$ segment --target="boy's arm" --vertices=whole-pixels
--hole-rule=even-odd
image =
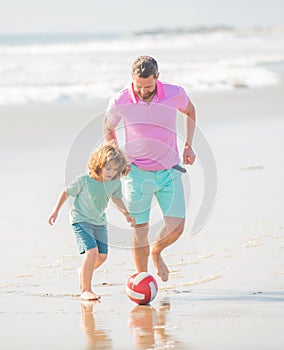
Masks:
[[[58,214],[59,211],[65,202],[68,198],[69,196],[66,191],[63,191],[60,195],[58,199],[55,207],[53,211],[50,215],[48,219],[48,223],[51,225],[53,225],[55,222],[57,218]]]
[[[120,198],[111,197],[112,201],[116,206],[123,214],[125,217],[127,221],[131,223],[131,226],[134,226],[135,224],[135,220],[134,218],[130,216],[130,214],[127,209],[122,199]]]

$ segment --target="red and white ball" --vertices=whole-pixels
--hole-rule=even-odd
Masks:
[[[141,305],[148,304],[154,299],[157,294],[158,290],[158,286],[157,282],[154,277],[150,274],[146,272],[141,272],[133,275],[128,279],[126,287],[126,292],[129,298],[134,302]]]

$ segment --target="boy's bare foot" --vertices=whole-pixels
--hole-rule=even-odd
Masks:
[[[92,292],[88,291],[84,291],[86,292],[82,292],[80,297],[82,301],[83,300],[99,300],[100,298],[101,297],[97,295]]]
[[[82,300],[81,298],[81,307],[84,312],[87,311],[91,311],[93,310],[93,306],[96,304],[101,302],[101,300],[100,299],[96,300]]]
[[[156,270],[157,274],[161,279],[164,283],[165,282],[168,280],[169,272],[168,268],[160,254],[157,255],[153,254],[152,253],[152,258],[153,264]]]

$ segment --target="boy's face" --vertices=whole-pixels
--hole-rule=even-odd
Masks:
[[[107,163],[106,163],[105,167],[102,168],[101,177],[102,177],[102,181],[107,181],[113,179],[117,174],[119,170],[119,164],[114,162],[109,162]]]

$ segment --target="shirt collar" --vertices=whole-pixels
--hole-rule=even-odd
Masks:
[[[160,100],[165,97],[164,92],[164,90],[163,85],[158,79],[156,82],[157,91],[156,94],[157,99]],[[138,103],[139,98],[138,97],[135,92],[134,89],[133,83],[132,82],[129,88],[129,95],[132,103]]]

